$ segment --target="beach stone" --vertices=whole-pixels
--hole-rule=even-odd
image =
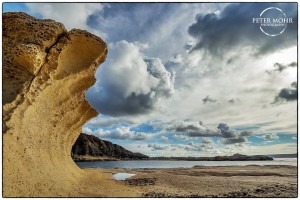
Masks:
[[[37,19],[24,13],[3,13],[3,197],[45,197],[57,196],[64,197],[76,192],[75,188],[79,188],[78,180],[84,176],[84,171],[77,167],[70,156],[72,146],[81,132],[82,125],[97,114],[85,98],[84,92],[95,83],[95,70],[105,60],[107,53],[107,45],[98,37],[83,30],[75,29],[68,32],[63,24],[50,20]]]
[[[157,180],[157,178],[136,178],[132,179],[128,179],[124,181],[126,185],[135,186],[142,186],[155,185],[155,184]]]

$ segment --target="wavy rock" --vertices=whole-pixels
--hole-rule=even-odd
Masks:
[[[88,120],[98,114],[86,100],[84,94],[87,89],[95,83],[94,73],[99,64],[105,61],[107,50],[107,46],[101,39],[85,31],[76,29],[67,32],[62,24],[51,20],[42,20],[36,19],[24,13],[3,13],[3,20],[3,131],[3,193],[4,197],[27,196],[70,196],[70,192],[77,193],[71,189],[77,186],[77,180],[84,176],[85,172],[76,166],[71,157],[71,148],[81,131],[81,126]]]

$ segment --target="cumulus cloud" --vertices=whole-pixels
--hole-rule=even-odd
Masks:
[[[203,99],[202,100],[204,104],[208,102],[212,102],[213,103],[217,101],[216,99],[211,98],[208,96],[207,96]]]
[[[142,140],[146,140],[150,138],[151,137],[147,134],[142,132],[135,132],[130,130],[130,127],[123,127],[124,126],[111,130],[104,130],[100,129],[95,133],[101,138],[106,138],[118,140],[137,140],[135,141]]]
[[[180,134],[174,134],[172,137],[175,139],[184,141],[185,140],[189,139],[188,138],[186,135]]]
[[[187,146],[183,148],[185,149],[183,150],[190,151],[202,151],[204,150],[200,147],[196,147],[192,146],[191,147]]]
[[[217,128],[221,131],[222,136],[225,138],[236,138],[238,136],[238,132],[230,128],[227,124],[223,123],[220,123]]]
[[[297,82],[293,82],[292,84],[291,82],[291,87],[289,88],[285,88],[281,89],[278,95],[276,96],[274,101],[273,104],[276,103],[278,103],[286,101],[292,101],[297,100],[298,95]]]
[[[278,133],[269,133],[262,136],[262,138],[266,140],[275,140],[279,138],[277,134]]]
[[[82,133],[89,134],[89,135],[93,134],[93,132],[90,128],[86,127],[83,127],[82,129]]]
[[[219,136],[220,134],[216,131],[210,129],[202,125],[202,122],[188,121],[174,120],[165,125],[165,130],[167,131],[174,132],[185,133],[190,137],[208,137]]]
[[[120,41],[110,45],[110,55],[104,65],[100,69],[97,78],[97,82],[94,87],[89,90],[86,94],[88,99],[94,108],[99,112],[108,115],[115,116],[128,115],[143,114],[151,112],[156,108],[160,100],[171,97],[174,92],[174,78],[171,73],[166,70],[164,66],[158,58],[146,58],[140,51],[137,45],[124,41]]]
[[[102,11],[107,4],[95,3],[26,3],[26,6],[33,15],[41,16],[43,18],[49,19],[53,19],[64,24],[68,30],[76,28],[87,30],[101,37],[105,37],[105,34],[88,25],[88,20],[89,16]]]
[[[111,117],[100,117],[102,116],[95,118],[89,121],[89,122],[85,124],[90,127],[97,127],[108,128],[114,126],[119,126],[125,124],[132,124],[133,122],[127,119]]]
[[[240,136],[249,136],[253,135],[253,132],[249,131],[242,131],[240,134]]]
[[[161,136],[160,139],[166,142],[169,142],[170,141],[169,138],[165,136]]]
[[[253,135],[253,132],[249,131],[244,131],[240,132],[230,128],[227,124],[223,123],[220,123],[217,128],[220,130],[223,140],[223,144],[235,144],[247,142],[247,137]]]
[[[260,55],[273,52],[276,50],[289,47],[296,44],[297,34],[297,4],[265,3],[232,3],[223,9],[220,14],[212,13],[204,15],[200,14],[196,16],[196,22],[189,27],[188,33],[198,41],[193,47],[193,51],[201,49],[207,50],[214,55],[222,55],[223,53],[239,47],[249,47],[253,49],[254,53]],[[261,11],[268,7],[279,7],[286,13],[287,17],[293,18],[293,23],[288,25],[284,33],[276,37],[276,39],[265,35],[260,31],[259,24],[252,23],[252,18],[258,18]]]
[[[187,144],[189,145],[184,148],[187,151],[205,151],[215,148],[209,145],[211,145],[211,142],[207,143],[202,143],[204,142],[200,143],[190,142]]]
[[[234,144],[243,143],[247,142],[247,138],[253,135],[253,131],[237,131],[231,128],[225,123],[220,123],[216,129],[205,127],[201,121],[200,122],[189,120],[174,120],[167,122],[161,122],[160,124],[156,124],[160,127],[164,127],[162,133],[166,133],[171,132],[174,139],[185,141],[197,138],[201,138],[201,143],[197,146],[202,148],[207,147],[215,143],[211,137],[216,137],[221,138],[222,144]],[[194,146],[191,144],[196,144],[191,140],[188,144],[191,146]]]
[[[164,145],[154,144],[148,144],[147,148],[148,147],[153,149],[150,150],[154,151],[159,150],[164,150],[168,149],[168,146]]]
[[[201,141],[201,143],[205,144],[209,144],[213,143],[212,139],[210,138],[202,138]]]

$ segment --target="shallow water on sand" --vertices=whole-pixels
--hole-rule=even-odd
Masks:
[[[126,180],[126,179],[131,177],[135,175],[136,174],[124,173],[115,173],[117,174],[113,174],[113,176],[112,176],[114,180]]]

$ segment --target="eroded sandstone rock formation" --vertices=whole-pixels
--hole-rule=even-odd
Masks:
[[[94,73],[99,64],[105,61],[107,50],[107,46],[101,39],[83,30],[74,29],[68,32],[61,23],[50,20],[40,20],[23,13],[3,13],[3,20],[3,154],[3,193],[5,197],[18,196],[76,196],[77,179],[81,178],[86,173],[75,165],[70,155],[72,146],[81,132],[81,126],[88,120],[97,114],[85,99],[84,92],[95,83]]]

